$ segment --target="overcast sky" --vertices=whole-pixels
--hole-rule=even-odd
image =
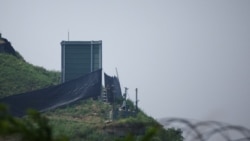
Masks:
[[[103,40],[103,70],[110,75],[116,75],[115,69],[117,66],[122,87],[129,87],[129,97],[133,100],[135,96],[135,88],[139,88],[139,105],[146,113],[155,118],[170,117],[176,117],[200,120],[214,120],[250,127],[250,7],[250,0],[194,0],[184,1],[174,0],[170,1],[166,0],[91,0],[87,1],[81,0],[43,0],[39,1],[29,0],[0,0],[1,17],[0,22],[0,31],[4,37],[8,38],[16,50],[21,53],[27,62],[52,70],[61,70],[61,53],[60,42],[67,39],[67,32],[70,31],[70,40]]]

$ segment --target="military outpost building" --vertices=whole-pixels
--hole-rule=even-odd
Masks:
[[[91,72],[102,68],[102,42],[101,40],[99,41],[62,41],[61,44],[61,72],[61,82],[63,83],[69,80],[71,80],[79,77],[80,76],[87,74]]]

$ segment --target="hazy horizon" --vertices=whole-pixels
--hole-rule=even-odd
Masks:
[[[129,97],[134,101],[136,87],[139,91],[139,107],[149,115],[155,118],[170,117],[177,117],[200,120],[213,120],[250,127],[250,115],[249,109],[250,89],[250,1],[246,0],[237,1],[229,0],[221,0],[201,1],[197,0],[183,1],[158,0],[154,1],[146,0],[130,1],[103,1],[99,0],[85,1],[76,0],[72,1],[61,0],[49,1],[35,1],[27,0],[21,1],[9,0],[0,0],[1,17],[0,28],[0,33],[11,42],[13,46],[24,58],[28,62],[52,70],[61,70],[61,49],[60,42],[68,39],[68,30],[70,34],[70,40],[103,40],[103,71],[111,75],[116,75],[115,68],[118,68],[119,76],[123,91],[125,86],[129,88]]]

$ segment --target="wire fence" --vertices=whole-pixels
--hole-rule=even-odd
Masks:
[[[166,118],[158,120],[166,129],[169,128],[176,128],[181,129],[183,133],[184,141],[250,141],[250,129],[240,126],[232,125],[215,121],[208,121],[198,122],[193,120],[189,120],[180,118]]]

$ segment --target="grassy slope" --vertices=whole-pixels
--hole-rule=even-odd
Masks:
[[[110,123],[104,122],[107,121],[109,116],[109,112],[113,106],[99,101],[95,101],[90,99],[73,104],[69,106],[66,106],[43,113],[49,120],[50,125],[52,126],[53,132],[55,136],[62,135],[66,135],[72,140],[86,140],[97,141],[101,140],[103,141],[108,140],[106,141],[117,139],[122,140],[121,135],[123,137],[130,133],[132,134],[129,140],[143,140],[144,134],[151,128],[157,129],[157,133],[155,135],[153,139],[158,141],[163,140],[169,139],[175,141],[180,141],[182,135],[172,129],[165,130],[153,119],[149,117],[140,111],[138,115],[136,116],[125,118],[121,118]],[[53,71],[48,71],[43,68],[34,66],[26,62],[20,57],[16,57],[11,55],[5,54],[0,53],[0,98],[10,95],[34,90],[42,88],[49,86],[58,84],[59,80],[60,73]],[[130,104],[130,108],[134,106]]]
[[[60,73],[55,71],[48,71],[41,67],[34,66],[24,61],[23,59],[7,54],[0,53],[0,70],[1,68],[0,75],[0,98],[3,97],[10,95],[15,94],[21,93],[38,89],[58,84],[59,80]]]
[[[136,115],[124,118],[120,118],[108,123],[105,121],[109,120],[109,112],[112,108],[112,105],[95,100],[88,99],[90,100],[85,100],[72,105],[60,108],[44,113],[44,114],[50,121],[50,125],[52,126],[53,130],[55,136],[62,135],[66,135],[72,140],[77,141],[84,140],[99,141],[122,140],[120,141],[126,140],[126,137],[130,137],[128,140],[131,141],[139,141],[144,140],[145,136],[151,130],[155,131],[150,139],[150,140],[161,141],[169,140],[174,141],[182,141],[181,131],[173,129],[164,130],[160,124],[156,122],[153,118],[149,117],[141,111]]]
[[[81,140],[85,139],[93,141],[98,140],[99,140],[104,137],[109,138],[110,136],[103,135],[102,128],[102,127],[105,123],[105,121],[107,118],[107,113],[111,107],[109,104],[106,104],[99,101],[88,99],[90,100],[85,100],[69,106],[67,106],[60,108],[44,113],[44,114],[50,121],[50,123],[56,136],[62,134],[67,136],[72,140]]]

